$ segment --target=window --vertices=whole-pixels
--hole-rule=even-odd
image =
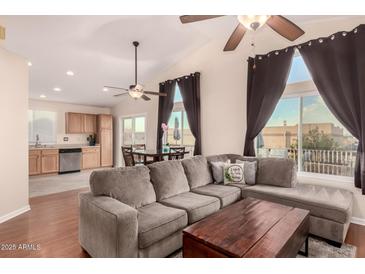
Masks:
[[[312,82],[308,71],[301,57],[297,55],[294,59],[289,78],[287,87],[291,85],[295,85],[295,89],[288,89],[290,93],[284,92],[283,98],[279,102],[265,127],[256,139],[256,147],[258,156],[263,157],[285,157],[295,159],[299,171],[344,176],[353,176],[355,167],[356,153],[358,142],[332,114],[315,88],[309,92],[303,87],[308,87],[308,82]]]
[[[45,144],[52,144],[56,143],[56,123],[57,113],[55,112],[46,111],[32,110],[28,110],[28,136],[30,144],[35,144],[38,134],[40,143]]]
[[[167,142],[171,145],[180,145],[193,147],[195,143],[195,139],[190,129],[186,113],[182,101],[182,97],[177,84],[176,87],[174,101],[174,107],[168,123],[168,133]]]
[[[146,131],[145,116],[136,116],[134,117],[129,117],[123,118],[123,145],[141,144],[145,144],[146,142],[146,138],[145,133]]]

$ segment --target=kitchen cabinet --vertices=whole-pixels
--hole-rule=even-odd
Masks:
[[[79,113],[75,113],[67,112],[65,118],[65,124],[66,128],[65,130],[67,134],[76,134],[83,133],[84,129],[83,123],[84,119],[83,118],[83,114]]]
[[[97,129],[96,128],[96,122],[97,118],[96,115],[92,114],[84,114],[82,115],[83,119],[83,133],[87,133],[91,134],[96,133]]]
[[[98,132],[97,131],[96,125],[97,117],[95,114],[91,114],[77,113],[67,112],[65,118],[66,134],[82,134],[86,133],[91,134]]]
[[[113,120],[112,115],[100,114],[99,116],[98,114],[97,124],[98,130],[97,137],[97,141],[100,145],[100,150],[101,160],[100,158],[101,166],[104,167],[113,166]]]
[[[87,169],[96,168],[100,166],[100,147],[84,147],[86,148],[82,148],[82,169]]]
[[[59,169],[59,154],[58,149],[46,149],[41,151],[41,172],[42,174],[51,173],[58,173]]]
[[[39,150],[30,150],[29,153],[29,175],[39,175],[41,172],[41,151]]]

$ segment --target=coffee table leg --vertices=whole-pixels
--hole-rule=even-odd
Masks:
[[[305,242],[305,246],[304,250],[305,249],[303,253],[303,251],[299,251],[298,254],[303,256],[308,257],[309,253],[309,238],[307,235]]]

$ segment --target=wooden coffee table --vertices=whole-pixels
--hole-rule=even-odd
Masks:
[[[186,228],[183,232],[183,257],[194,258],[221,257],[247,257],[251,258],[262,257],[266,258],[283,257],[296,257],[301,247],[306,243],[306,253],[308,249],[309,217],[309,211],[297,208],[251,198],[246,198]]]

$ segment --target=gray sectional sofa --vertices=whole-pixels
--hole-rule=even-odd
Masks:
[[[198,156],[180,161],[164,161],[145,166],[128,167],[94,171],[90,178],[90,184],[91,192],[80,194],[80,225],[79,236],[81,246],[93,257],[165,257],[182,247],[182,230],[189,225],[196,222],[245,197],[253,197],[310,210],[310,233],[340,244],[344,241],[350,221],[352,206],[352,192],[328,187],[310,185],[296,184],[296,174],[293,161],[286,159],[265,158],[267,159],[249,158],[233,154],[225,154],[206,157]],[[256,185],[236,184],[223,185],[214,183],[210,162],[228,161],[234,162],[238,160],[257,161]]]

